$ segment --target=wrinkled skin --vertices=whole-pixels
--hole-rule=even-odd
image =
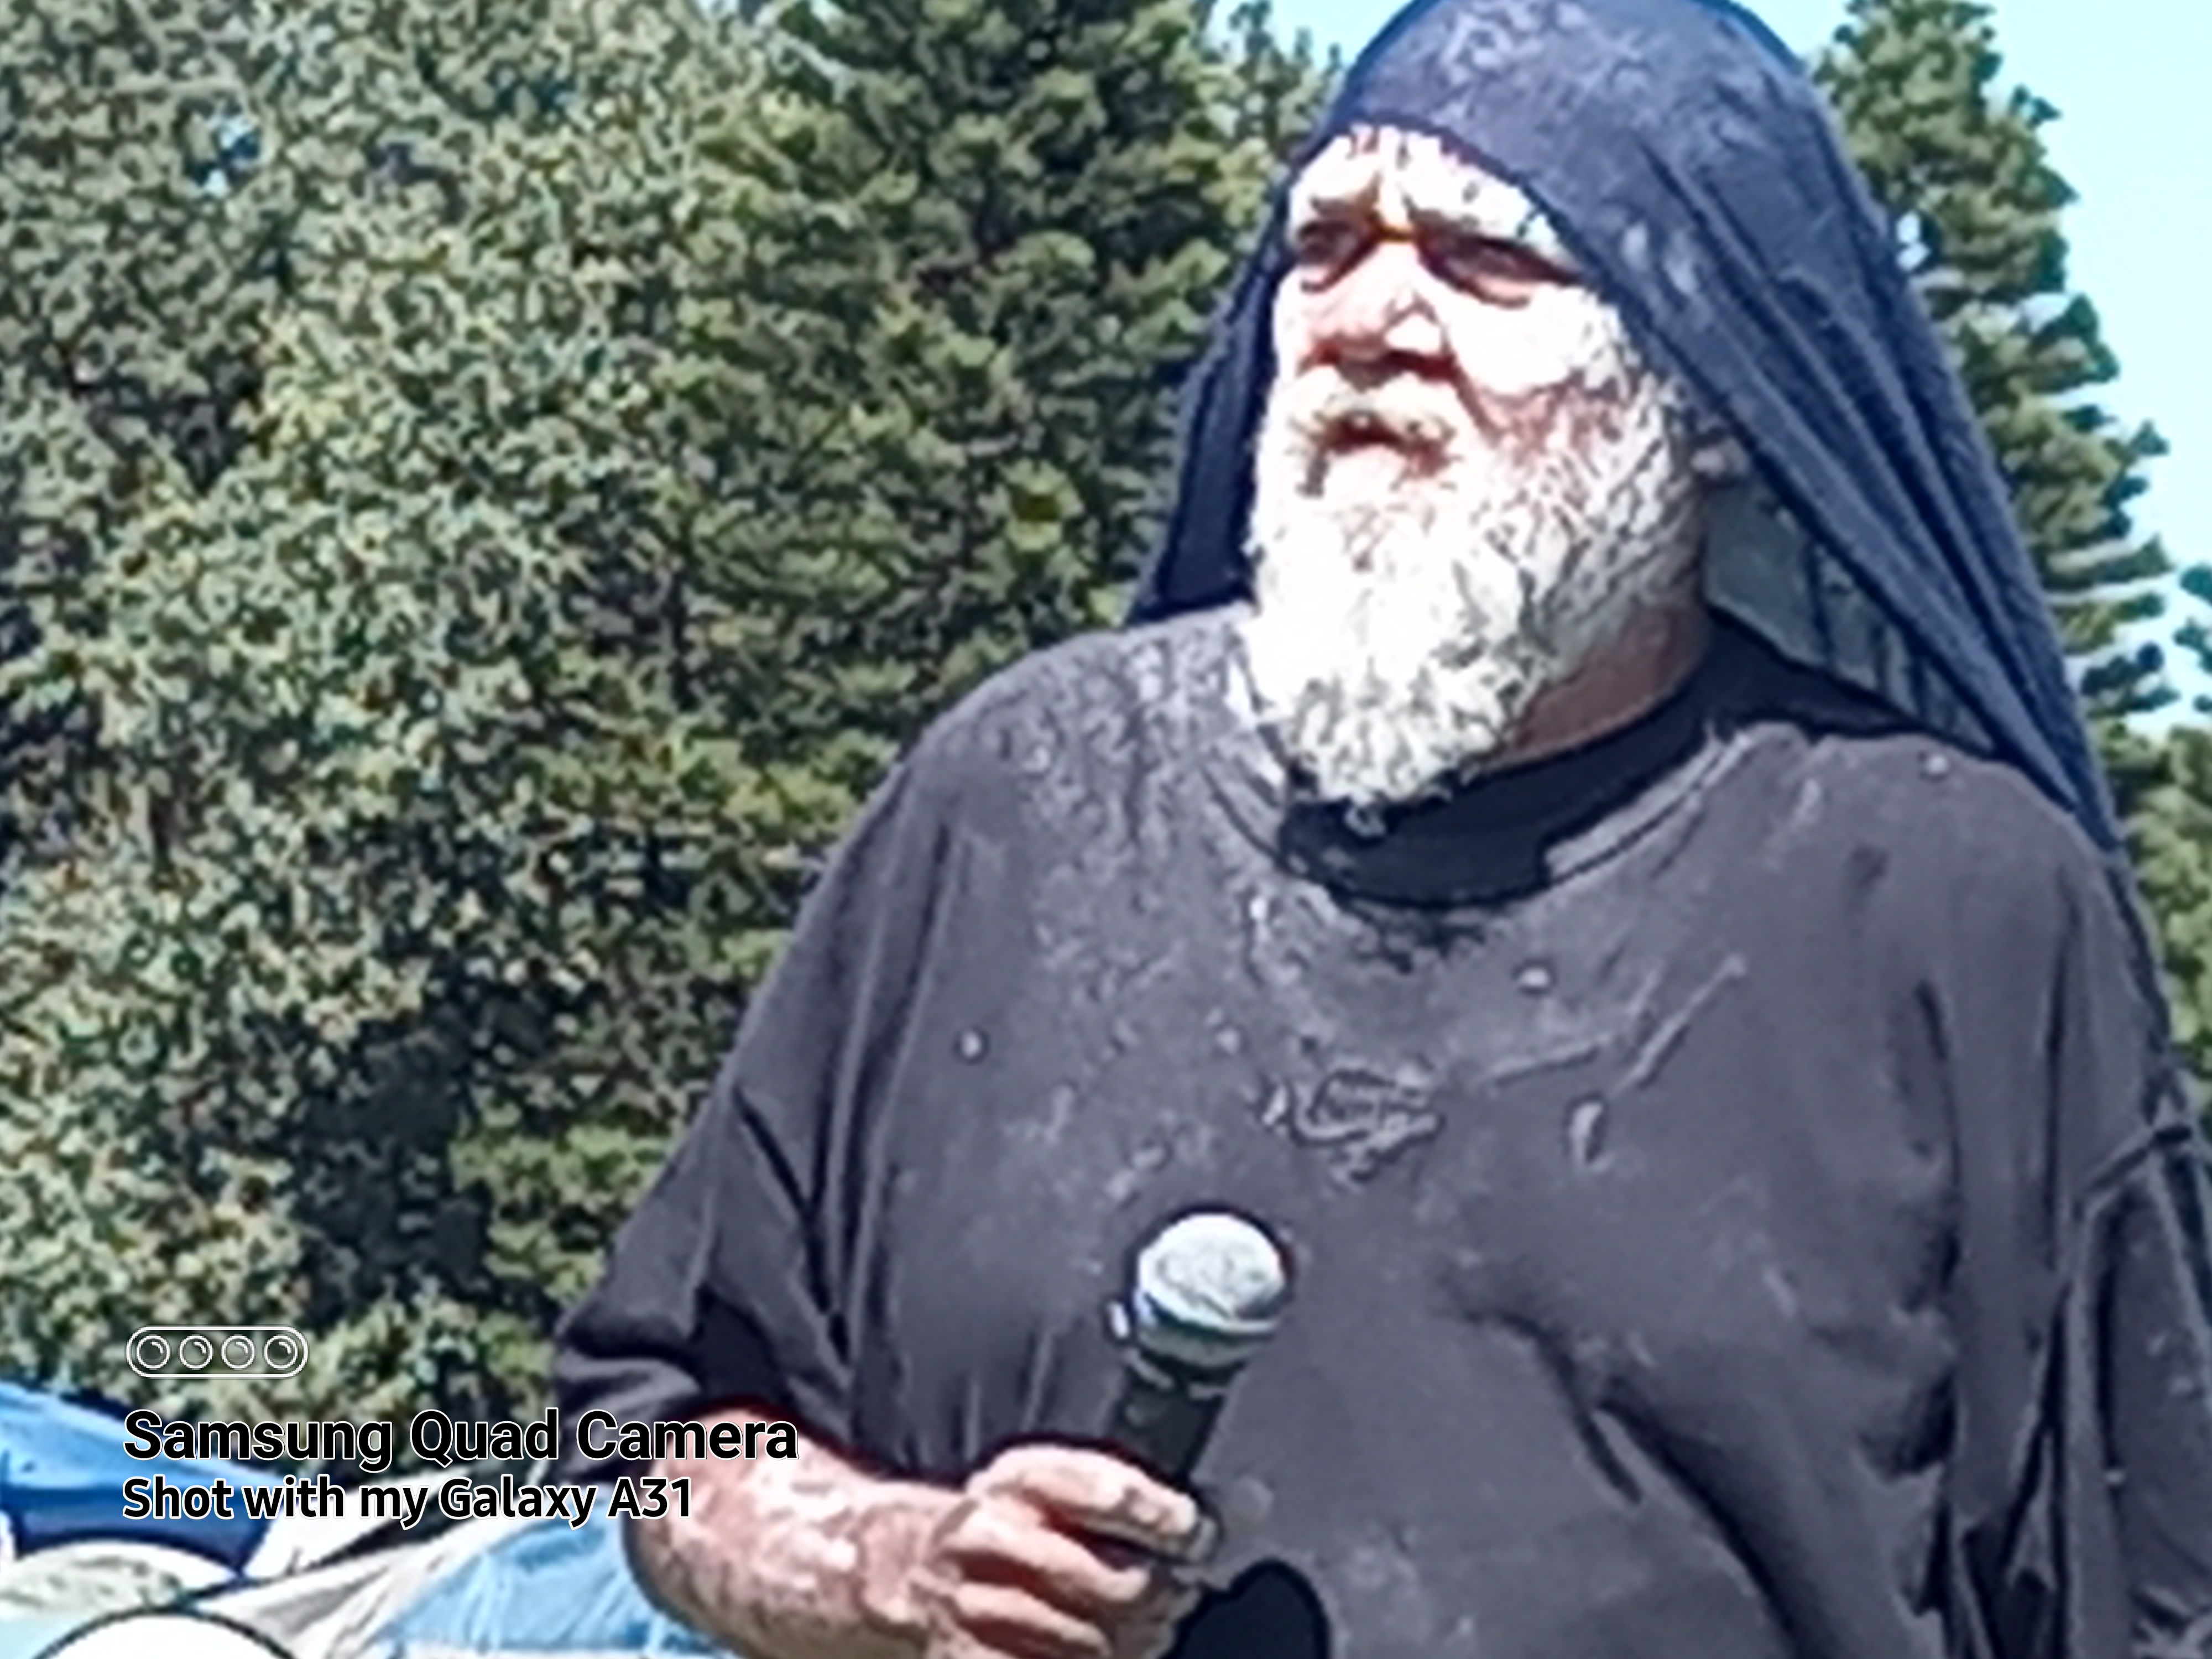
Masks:
[[[1576,276],[1568,251],[1522,194],[1427,139],[1363,130],[1324,151],[1296,183],[1290,229],[1299,257],[1275,300],[1278,383],[1270,401],[1255,474],[1256,607],[1246,627],[1247,657],[1261,711],[1325,797],[1361,805],[1405,801],[1525,747],[1526,716],[1560,687],[1595,686],[1602,719],[1629,719],[1687,670],[1671,633],[1643,622],[1695,612],[1701,456],[1675,392],[1642,362],[1615,313]],[[955,1489],[870,1475],[809,1441],[793,1462],[688,1468],[707,1499],[694,1516],[638,1527],[640,1573],[672,1611],[754,1659],[1157,1659],[1195,1601],[1185,1565],[1206,1528],[1193,1498],[1097,1450],[1042,1443],[1006,1449]],[[1633,672],[1591,678],[1610,652]]]
[[[1207,1545],[1212,1528],[1191,1496],[1160,1484],[1128,1462],[1094,1449],[1038,1442],[1006,1449],[956,1488],[872,1475],[804,1434],[793,1460],[665,1462],[663,1474],[690,1475],[699,1495],[690,1514],[634,1523],[630,1543],[639,1578],[672,1613],[752,1659],[1158,1659],[1197,1597],[1188,1571]],[[716,1419],[742,1424],[758,1415],[739,1408]]]
[[[1295,260],[1273,302],[1277,374],[1258,445],[1254,537],[1256,613],[1247,627],[1247,656],[1261,710],[1322,798],[1367,807],[1412,801],[1512,755],[1533,705],[1583,672],[1649,612],[1694,607],[1704,477],[1725,459],[1702,453],[1680,396],[1640,357],[1617,313],[1581,279],[1559,234],[1522,193],[1427,137],[1358,128],[1322,151],[1294,183],[1287,224]],[[1683,664],[1651,678],[1667,690]]]
[[[870,1608],[875,1622],[918,1642],[928,1659],[996,1659],[999,1655],[1066,1656],[1066,1659],[1157,1659],[1172,1644],[1176,1624],[1190,1611],[1197,1594],[1163,1559],[1180,1556],[1200,1529],[1199,1511],[1188,1496],[1159,1486],[1128,1465],[1099,1453],[1047,1443],[1013,1447],[983,1467],[929,1528],[923,1546],[890,1593]]]

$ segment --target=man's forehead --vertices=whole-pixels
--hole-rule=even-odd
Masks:
[[[1433,135],[1387,127],[1361,125],[1340,136],[1313,158],[1293,181],[1289,208],[1293,226],[1322,214],[1352,210],[1391,211],[1395,207],[1423,218],[1451,222],[1498,239],[1522,242],[1568,263],[1565,247],[1547,218],[1523,191],[1467,159]]]

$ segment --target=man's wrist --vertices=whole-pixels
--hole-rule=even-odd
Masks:
[[[854,1585],[856,1612],[869,1632],[903,1643],[922,1644],[927,1635],[927,1613],[917,1595],[919,1572],[937,1536],[951,1524],[959,1507],[969,1501],[957,1492],[915,1482],[884,1482],[868,1498],[854,1531],[857,1557]]]
[[[757,1465],[714,1472],[707,1479],[702,1503],[689,1516],[632,1524],[633,1560],[653,1599],[695,1629],[758,1659],[918,1659],[927,1641],[926,1610],[913,1590],[915,1574],[940,1523],[961,1494],[917,1482],[873,1477],[816,1448],[796,1466]]]

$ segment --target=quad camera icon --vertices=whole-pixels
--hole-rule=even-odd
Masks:
[[[303,1367],[307,1352],[304,1338],[294,1328],[277,1326],[168,1327],[142,1327],[130,1340],[126,1356],[134,1371],[149,1379],[168,1380],[204,1378],[264,1379],[290,1377]]]

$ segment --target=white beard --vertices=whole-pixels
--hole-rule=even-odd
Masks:
[[[1504,453],[1474,428],[1448,389],[1405,380],[1363,394],[1326,369],[1277,385],[1258,441],[1253,532],[1256,606],[1244,624],[1245,657],[1261,716],[1322,799],[1363,810],[1412,803],[1478,774],[1495,760],[1534,699],[1571,676],[1644,607],[1684,583],[1695,567],[1698,489],[1677,405],[1665,383],[1623,356],[1565,397],[1553,426],[1519,455]],[[1443,445],[1442,465],[1425,476],[1406,476],[1406,451],[1384,445],[1325,460],[1322,441],[1332,421],[1352,410],[1374,418],[1403,436]]]

